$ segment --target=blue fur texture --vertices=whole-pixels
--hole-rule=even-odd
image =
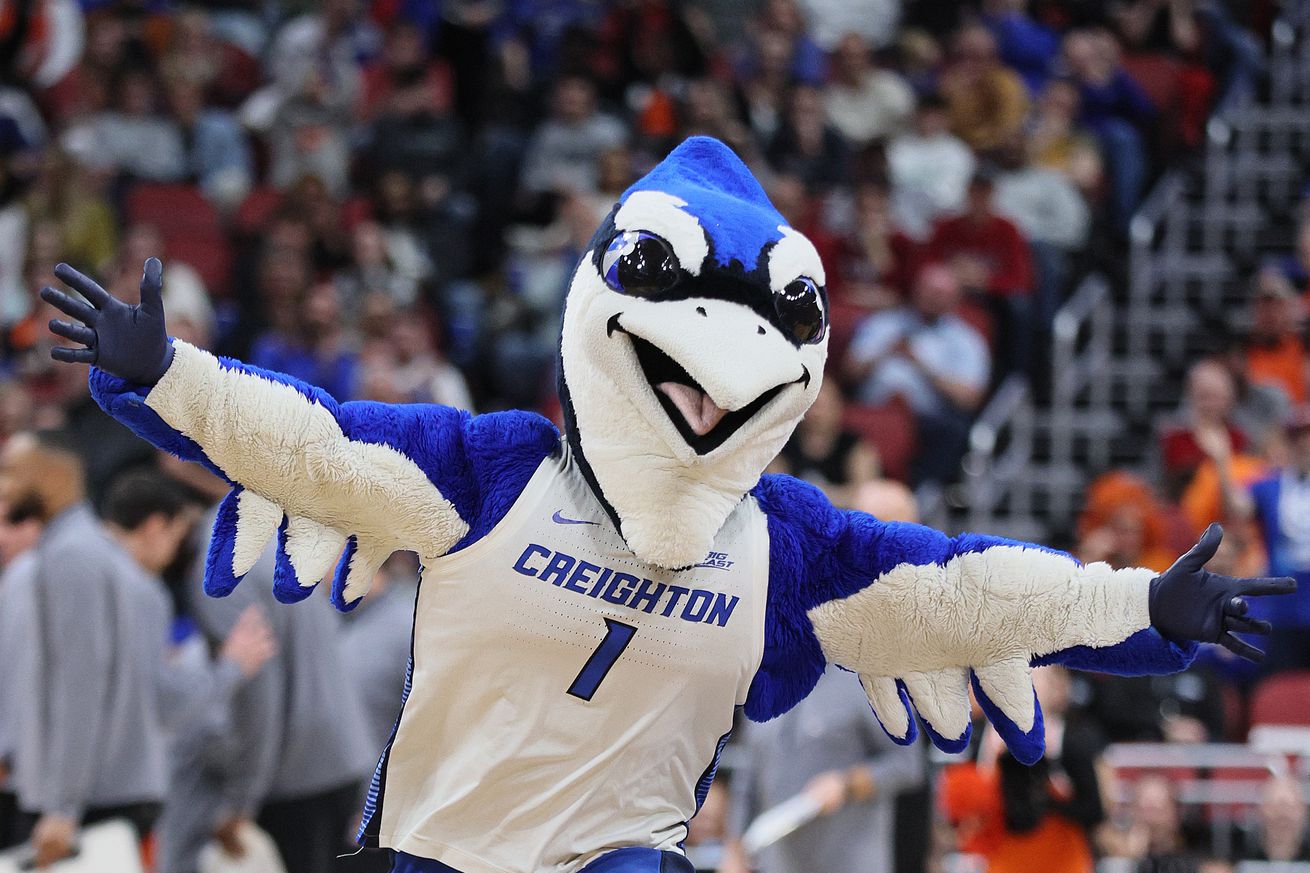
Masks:
[[[358,544],[355,536],[351,535],[347,538],[347,543],[339,560],[334,573],[330,596],[330,600],[337,609],[343,612],[350,612],[362,602],[362,598],[357,598],[352,601],[346,601],[344,594],[344,590],[351,562],[357,551]]]
[[[732,222],[719,221],[705,227],[711,247],[710,256],[723,268],[736,261],[748,272],[754,271],[763,248],[783,237],[779,227],[789,224],[770,202],[759,182],[736,154],[719,140],[697,135],[686,140],[669,154],[662,162],[625,192],[620,203],[637,191],[657,191],[675,196],[695,206],[695,213],[702,222],[708,221],[707,216],[732,215]]]
[[[275,599],[284,604],[291,604],[299,602],[307,598],[318,585],[317,579],[313,584],[302,586],[293,567],[286,547],[287,535],[288,517],[284,516],[278,528],[277,535],[278,547],[276,551],[273,584],[273,592]]]
[[[761,722],[786,712],[811,691],[827,663],[808,617],[809,610],[822,603],[847,597],[877,582],[877,578],[900,564],[941,565],[956,556],[1005,545],[1063,554],[1052,549],[998,537],[970,534],[953,537],[919,525],[880,522],[868,514],[834,508],[818,488],[789,476],[765,475],[752,492],[766,515],[770,537],[770,588],[766,608],[765,647],[761,666],[751,686],[744,710],[748,717]],[[1116,645],[1104,648],[1076,647],[1034,659],[1034,665],[1057,662],[1072,668],[1135,675],[1181,671],[1190,663],[1198,646],[1171,643],[1149,628]],[[1041,754],[1040,722],[1027,734],[1004,718],[997,726],[1022,756],[1033,760]],[[963,738],[932,737],[940,749],[957,750],[967,745],[968,733]],[[899,685],[903,701],[907,696],[903,685]]]
[[[326,392],[282,374],[219,358],[221,366],[289,386],[333,415],[348,439],[389,446],[415,462],[470,527],[469,533],[450,550],[456,552],[485,535],[503,518],[544,458],[560,450],[560,433],[547,419],[532,413],[514,411],[475,416],[461,410],[435,405],[394,405],[365,402],[339,403]],[[228,482],[233,482],[192,440],[167,425],[145,402],[150,387],[130,384],[93,367],[90,377],[91,393],[101,407],[153,445],[188,461],[199,462]],[[231,572],[236,523],[237,500],[242,488],[236,484],[220,506],[206,563],[206,591],[218,597],[230,593],[239,581]],[[300,586],[285,550],[286,517],[279,528],[273,592],[279,601],[290,603],[306,598],[314,586]],[[356,543],[351,536],[334,578],[333,601],[345,610],[340,591]]]
[[[220,503],[213,526],[213,532],[207,553],[204,580],[204,592],[210,597],[224,597],[231,593],[241,580],[232,573],[239,498],[244,489],[240,486],[235,486]]]
[[[1029,731],[1025,731],[1016,724],[986,695],[976,675],[971,675],[971,682],[975,697],[984,713],[1000,735],[1015,758],[1025,765],[1032,765],[1043,756],[1045,745],[1044,717],[1034,689],[1034,698],[1035,716],[1033,726]]]

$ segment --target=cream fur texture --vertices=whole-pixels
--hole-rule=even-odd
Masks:
[[[361,593],[382,561],[396,549],[413,549],[425,558],[443,555],[468,532],[468,526],[418,466],[394,448],[348,439],[331,413],[290,386],[221,366],[215,356],[175,339],[173,364],[146,397],[146,404],[168,424],[199,444],[220,469],[247,489],[240,495],[232,571],[239,576],[250,568],[286,514],[288,557],[301,585],[314,585],[330,572],[350,534],[358,541],[347,581],[351,594]]]
[[[969,670],[975,671],[985,692],[1021,729],[1030,730],[1035,718],[1029,665],[1032,658],[1077,646],[1105,647],[1119,643],[1149,626],[1148,590],[1153,571],[1142,569],[1113,570],[1103,563],[1081,566],[1065,556],[1016,546],[995,546],[984,551],[956,556],[944,565],[900,565],[850,597],[821,604],[808,613],[827,659],[859,673],[870,701],[887,730],[903,738],[909,729],[908,716],[896,693],[895,680],[902,679],[920,714],[944,738],[960,737],[969,723]]]

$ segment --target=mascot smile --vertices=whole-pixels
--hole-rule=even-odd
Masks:
[[[1261,653],[1234,632],[1268,633],[1268,624],[1248,616],[1247,596],[1288,592],[1291,579],[1232,579],[1203,569],[1221,539],[1216,525],[1166,573],[1086,564],[1040,546],[973,534],[956,536],[837,509],[813,486],[763,472],[819,392],[827,349],[826,277],[812,243],[787,225],[744,164],[719,141],[693,137],[626,192],[597,233],[573,278],[566,301],[559,358],[565,433],[530,412],[471,415],[441,406],[340,403],[316,387],[207,353],[166,335],[158,259],[147,260],[139,305],[127,306],[67,264],[55,273],[85,299],[46,287],[41,296],[72,318],[50,328],[74,344],[52,350],[57,360],[92,364],[91,391],[105,409],[154,445],[207,467],[233,486],[218,512],[206,566],[206,591],[228,594],[276,537],[275,595],[286,603],[302,599],[330,577],[332,601],[345,610],[359,602],[379,565],[395,550],[416,551],[425,569],[416,601],[411,659],[397,726],[380,759],[363,817],[361,843],[397,850],[395,870],[417,873],[670,873],[692,869],[679,848],[707,792],[738,706],[755,721],[778,716],[810,693],[829,662],[856,672],[882,725],[898,743],[914,741],[917,715],[936,746],[959,752],[970,737],[970,691],[1017,758],[1032,763],[1043,752],[1044,728],[1028,671],[1039,662],[1124,674],[1171,672],[1188,666],[1200,641],[1218,643],[1251,658]]]

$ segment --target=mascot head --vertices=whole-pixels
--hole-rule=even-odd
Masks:
[[[659,566],[678,569],[703,561],[724,521],[779,451],[819,391],[827,348],[828,318],[824,271],[814,246],[783,219],[745,165],[719,141],[698,136],[686,141],[626,192],[598,230],[571,283],[565,307],[561,345],[561,392],[569,441],[583,471],[635,555]]]

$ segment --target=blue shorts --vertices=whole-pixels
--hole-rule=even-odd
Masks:
[[[691,863],[683,856],[675,853],[643,848],[625,848],[607,854],[587,866],[581,873],[695,873]],[[460,871],[436,861],[396,852],[392,873],[460,873]]]

